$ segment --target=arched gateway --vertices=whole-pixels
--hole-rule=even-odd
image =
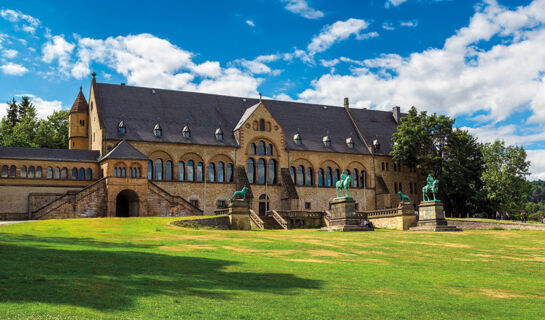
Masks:
[[[134,217],[139,216],[139,199],[137,193],[129,189],[125,189],[118,194],[116,198],[116,217]]]

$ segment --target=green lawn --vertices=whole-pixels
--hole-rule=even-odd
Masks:
[[[380,230],[360,233],[322,232],[314,230],[266,231],[231,231],[186,229],[168,225],[174,218],[106,219],[52,220],[0,226],[0,318],[63,319],[72,318],[158,319],[362,319],[366,318],[415,319],[450,319],[473,318],[537,319],[545,317],[545,231],[468,231],[453,233],[421,233]]]

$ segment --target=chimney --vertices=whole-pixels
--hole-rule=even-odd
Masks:
[[[345,109],[347,109],[348,111],[349,107],[349,99],[350,98],[346,97],[344,99],[344,105]]]
[[[400,124],[401,122],[401,118],[400,107],[398,106],[394,106],[392,110],[393,116],[394,119],[397,124]]]

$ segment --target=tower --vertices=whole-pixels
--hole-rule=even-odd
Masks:
[[[89,109],[88,104],[82,92],[82,87],[80,87],[79,93],[70,111],[69,116],[69,149],[78,149],[85,150],[89,149],[88,127],[89,113]]]

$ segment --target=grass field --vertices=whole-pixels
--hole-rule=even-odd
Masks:
[[[361,233],[327,233],[314,230],[266,231],[230,231],[185,229],[167,224],[176,218],[106,219],[52,220],[0,226],[0,318],[64,319],[69,318],[162,319],[362,319],[366,318],[397,319],[454,319],[469,318],[542,319],[545,315],[545,231],[467,231],[455,233],[419,233],[381,230]]]

